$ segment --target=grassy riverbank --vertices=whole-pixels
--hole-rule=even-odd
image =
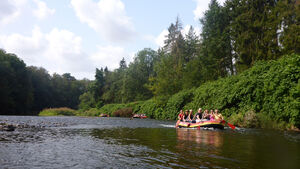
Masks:
[[[66,107],[61,107],[63,108],[51,108],[42,110],[39,114],[39,116],[73,116],[77,115],[77,111]]]
[[[146,101],[136,102],[125,104],[111,104],[105,105],[99,109],[93,108],[86,111],[82,111],[78,110],[77,115],[90,116],[97,116],[103,112],[112,116],[127,116],[134,113],[145,113],[148,117],[156,119],[171,120],[175,120],[180,109],[191,109],[195,110],[200,107],[204,109],[219,109],[228,121],[238,126],[245,127],[270,128],[289,129],[300,127],[300,79],[300,55],[295,55],[285,56],[278,60],[274,61],[262,61],[258,62],[251,68],[238,75],[220,79],[215,81],[208,82],[203,84],[197,88],[182,91],[170,97],[157,97]]]

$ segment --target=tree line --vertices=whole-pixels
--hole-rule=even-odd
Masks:
[[[43,108],[60,107],[64,107],[77,108],[79,101],[79,96],[85,92],[87,87],[90,82],[89,80],[76,80],[69,72],[62,75],[56,74],[56,73],[51,76],[44,68],[31,66],[27,67],[25,63],[13,54],[7,53],[3,50],[0,50],[0,115],[37,115]]]

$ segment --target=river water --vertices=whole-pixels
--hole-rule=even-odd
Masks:
[[[256,168],[266,169],[270,168],[295,169],[300,168],[300,133],[295,132],[246,129],[238,129],[233,131],[229,128],[222,130],[174,129],[175,122],[162,121],[147,119],[109,118],[105,118],[95,117],[91,118],[81,117],[61,117],[9,116],[0,116],[0,123],[3,122],[13,124],[27,124],[31,127],[17,129],[12,132],[0,131],[0,169],[19,169],[50,168],[76,168],[80,169],[109,168],[242,168]]]

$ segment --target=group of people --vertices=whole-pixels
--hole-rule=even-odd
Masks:
[[[217,121],[221,121],[223,120],[223,116],[219,113],[218,109],[212,110],[210,110],[210,113],[207,109],[202,112],[202,108],[199,108],[197,113],[195,114],[194,115],[192,110],[186,110],[185,112],[182,110],[180,110],[180,112],[178,116],[178,119],[181,121],[194,123],[204,121],[213,120]]]

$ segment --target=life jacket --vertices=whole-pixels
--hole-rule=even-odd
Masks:
[[[194,115],[192,114],[190,114],[190,119],[193,119]]]
[[[184,117],[184,114],[180,113],[179,116],[181,121]]]

